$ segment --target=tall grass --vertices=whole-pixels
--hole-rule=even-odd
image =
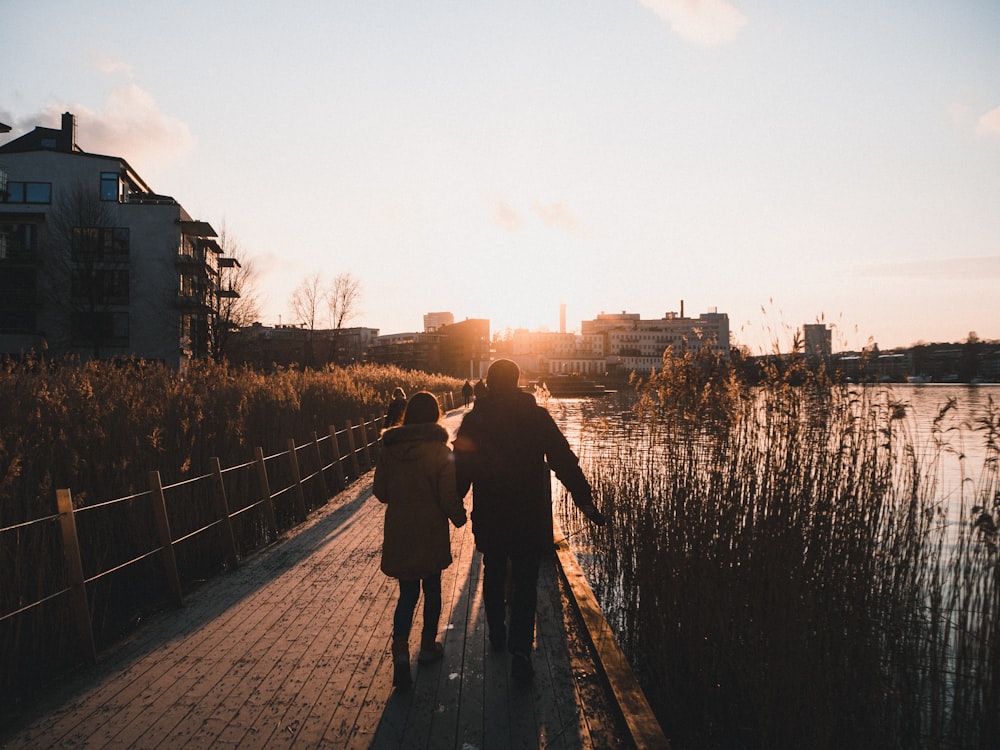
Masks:
[[[769,372],[763,386],[744,386],[726,364],[705,351],[669,357],[663,372],[636,386],[636,418],[594,428],[582,451],[599,503],[611,520],[605,529],[579,528],[577,540],[592,583],[668,735],[679,748],[836,748],[995,747],[999,726],[1000,654],[997,631],[1000,597],[995,525],[1000,509],[997,480],[1000,415],[992,402],[976,424],[962,426],[987,444],[985,474],[963,485],[950,510],[940,499],[939,464],[955,437],[946,404],[925,441],[915,434],[889,389],[838,385],[801,367]]]
[[[224,468],[252,461],[254,447],[262,447],[266,455],[286,451],[289,438],[301,444],[329,429],[382,414],[393,388],[458,393],[462,380],[386,366],[363,365],[314,371],[285,370],[266,374],[209,362],[194,362],[183,375],[151,362],[56,362],[31,360],[0,363],[0,529],[16,527],[0,535],[0,616],[15,611],[66,587],[62,546],[57,525],[51,522],[19,525],[56,514],[55,489],[70,488],[77,508],[147,492],[149,471],[159,470],[165,485],[210,473],[210,458],[217,457]],[[0,623],[0,709],[70,665],[76,658],[65,596]],[[106,570],[158,545],[147,499],[137,499],[78,515],[85,570]],[[110,643],[163,600],[162,587],[153,592],[147,581],[164,579],[155,557],[93,585],[87,590],[98,645]],[[215,512],[204,494],[192,490],[191,496],[171,505],[171,527],[199,529]],[[214,554],[180,560],[202,577],[216,572],[223,556],[221,544]],[[266,534],[263,523],[247,515],[238,521],[250,536]],[[246,483],[246,492],[258,492],[256,482]]]
[[[210,457],[218,457],[224,466],[250,460],[252,447],[261,446],[266,453],[283,450],[288,437],[304,442],[314,430],[322,436],[333,423],[342,428],[346,420],[382,413],[394,386],[401,385],[405,390],[458,391],[462,382],[453,378],[405,370],[392,366],[359,365],[321,370],[283,370],[267,374],[205,361],[194,362],[182,375],[156,363],[91,361],[83,364],[25,361],[0,364],[0,527],[52,513],[55,509],[54,488],[70,487],[79,505],[124,496],[147,489],[147,471],[159,468],[166,483],[207,472]]]

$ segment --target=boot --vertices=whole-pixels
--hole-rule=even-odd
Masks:
[[[418,656],[418,662],[421,664],[427,664],[443,657],[443,645],[435,640],[435,633],[422,633],[421,646]]]
[[[393,686],[398,689],[408,689],[411,685],[411,677],[408,644],[408,639],[393,637],[391,650],[393,659]]]

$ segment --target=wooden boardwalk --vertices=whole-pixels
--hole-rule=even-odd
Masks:
[[[92,667],[81,669],[34,706],[18,728],[0,734],[2,748],[80,748],[615,748],[636,746],[585,628],[555,554],[543,562],[540,578],[534,684],[522,689],[509,680],[509,657],[489,651],[481,598],[481,559],[474,546],[470,525],[452,532],[454,563],[443,575],[443,608],[439,638],[445,646],[444,659],[428,666],[413,662],[414,686],[406,693],[392,690],[389,646],[397,583],[378,571],[384,507],[371,495],[370,473],[277,543],[189,595],[184,607],[157,615]],[[415,658],[421,605],[410,643]]]

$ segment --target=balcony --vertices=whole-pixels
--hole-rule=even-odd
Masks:
[[[204,266],[204,262],[198,256],[191,254],[182,252],[177,254],[175,261],[176,265],[183,268],[190,269],[198,268]]]
[[[179,292],[177,298],[176,303],[176,307],[184,312],[191,313],[208,313],[212,312],[212,306],[207,302],[206,295],[202,292],[195,293],[191,292]]]

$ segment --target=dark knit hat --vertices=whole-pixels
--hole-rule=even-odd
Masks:
[[[438,401],[434,395],[426,391],[420,391],[409,398],[404,414],[403,424],[436,423],[441,417]]]
[[[492,391],[514,390],[517,389],[519,377],[519,368],[516,363],[508,359],[500,359],[493,362],[490,366],[487,373],[487,386]]]

